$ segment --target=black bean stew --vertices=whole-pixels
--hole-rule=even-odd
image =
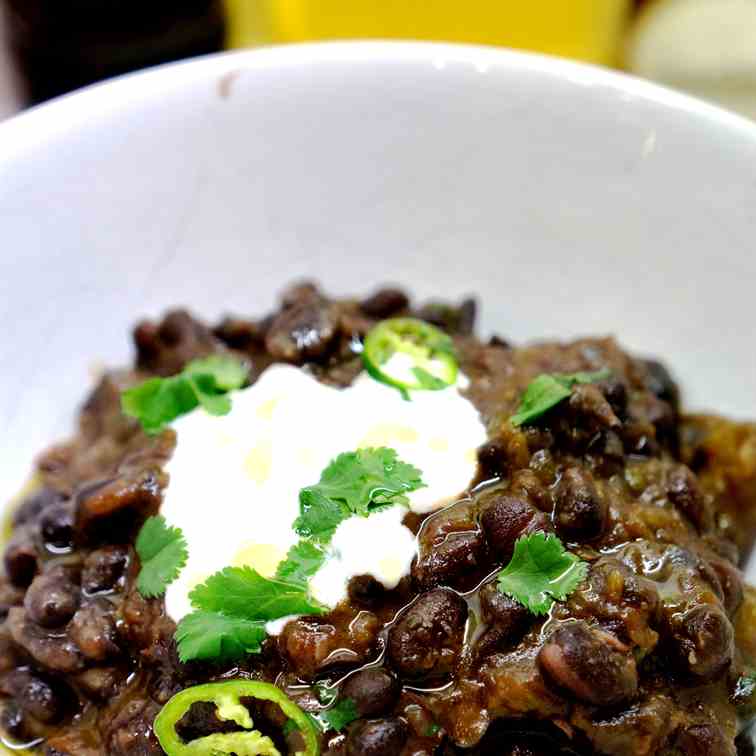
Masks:
[[[77,435],[38,458],[38,486],[15,511],[0,584],[0,688],[4,739],[50,756],[149,756],[163,753],[152,730],[155,716],[174,693],[201,682],[242,677],[274,682],[306,711],[318,713],[324,687],[354,702],[357,718],[340,730],[321,734],[322,753],[347,756],[486,754],[501,756],[576,754],[723,756],[751,753],[743,732],[753,710],[756,662],[756,593],[744,585],[740,568],[756,532],[756,427],[708,417],[681,417],[677,386],[661,364],[630,357],[610,338],[514,347],[498,336],[484,343],[473,335],[474,303],[413,305],[401,290],[385,289],[363,301],[330,301],[311,283],[287,290],[279,310],[263,320],[229,317],[212,329],[181,309],[135,328],[136,362],[132,369],[107,372],[82,407]],[[252,365],[252,379],[277,360],[305,366],[322,382],[346,387],[362,369],[358,344],[379,319],[408,315],[425,319],[451,334],[473,400],[488,428],[489,441],[479,450],[478,476],[463,499],[426,518],[408,514],[406,521],[419,536],[419,555],[408,578],[391,592],[367,576],[351,581],[348,600],[326,616],[298,618],[236,667],[179,662],[173,638],[175,627],[159,599],[144,600],[134,587],[139,567],[133,540],[145,518],[159,511],[166,478],[163,468],[176,442],[171,429],[151,438],[120,411],[119,392],[151,376],[170,376],[191,360],[214,353],[242,354]],[[510,560],[517,537],[541,531],[554,534],[589,566],[584,582],[543,618],[496,589],[495,575]],[[539,374],[604,370],[612,371],[604,381],[574,387],[570,397],[535,422],[516,428],[509,422],[527,385]],[[202,735],[234,729],[208,706],[195,704],[180,723],[183,732]],[[256,710],[256,722],[281,744],[274,715]]]

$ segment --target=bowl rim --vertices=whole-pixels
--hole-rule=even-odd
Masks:
[[[381,65],[402,63],[431,65],[442,74],[446,66],[459,64],[471,66],[482,74],[494,67],[538,74],[575,85],[601,87],[605,92],[629,96],[661,108],[681,111],[698,120],[756,142],[756,122],[719,106],[680,91],[616,70],[593,64],[545,54],[493,46],[427,41],[377,40],[344,40],[274,45],[209,54],[136,71],[99,82],[32,107],[0,123],[0,166],[5,160],[16,159],[26,150],[44,147],[46,141],[71,131],[84,122],[121,110],[127,112],[135,101],[145,102],[159,94],[188,83],[204,81],[213,76],[339,63],[350,65],[357,63]]]

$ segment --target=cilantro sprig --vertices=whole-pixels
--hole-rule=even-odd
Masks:
[[[510,419],[512,425],[517,426],[529,423],[538,418],[553,407],[570,397],[573,387],[578,384],[588,384],[604,380],[612,374],[607,368],[596,372],[579,372],[571,374],[541,374],[531,381],[522,396],[517,412]]]
[[[179,657],[182,662],[198,659],[232,661],[248,654],[259,653],[266,634],[265,622],[294,614],[323,614],[327,609],[309,598],[306,587],[274,579],[266,578],[250,567],[228,567],[213,575],[191,592],[190,599],[194,611],[180,620],[176,634]]]
[[[329,541],[339,523],[351,515],[366,516],[377,507],[396,504],[408,504],[407,493],[424,487],[420,470],[400,460],[395,450],[383,446],[342,453],[331,462],[322,473],[318,484],[302,489],[300,493],[300,517],[294,522],[294,528],[300,535],[321,543]]]
[[[139,420],[146,433],[153,435],[159,433],[172,421],[201,405],[210,415],[225,415],[231,410],[231,400],[226,394],[231,391],[242,387],[248,378],[248,368],[236,358],[222,355],[213,355],[188,362],[180,374],[164,378],[152,378],[121,393],[121,406],[124,413]]]
[[[562,601],[576,589],[587,573],[587,564],[566,550],[560,540],[554,535],[538,532],[519,537],[515,544],[513,555],[509,563],[498,575],[498,590],[516,600],[533,613],[539,615],[548,614],[555,600]]]
[[[219,659],[229,661],[260,651],[266,622],[291,615],[323,614],[327,609],[311,598],[308,591],[308,581],[322,566],[327,556],[327,545],[340,522],[351,516],[366,516],[385,506],[408,503],[406,494],[424,485],[419,469],[400,460],[394,450],[382,447],[344,453],[335,458],[322,473],[319,484],[300,490],[300,516],[294,523],[295,530],[303,537],[290,550],[278,567],[274,578],[266,578],[250,567],[229,567],[214,574],[190,593],[190,600],[194,611],[179,621],[176,637],[180,661]],[[348,711],[344,708],[335,710],[332,716],[343,718]]]
[[[175,580],[186,563],[188,555],[186,542],[181,529],[169,526],[163,516],[158,515],[147,519],[141,529],[136,540],[135,547],[141,562],[141,567],[137,580],[137,588],[140,594],[146,598],[152,598],[162,595],[169,584]]]

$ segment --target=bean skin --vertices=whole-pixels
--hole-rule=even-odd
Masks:
[[[14,585],[22,588],[27,586],[31,583],[38,568],[38,554],[31,539],[25,535],[23,531],[19,529],[10,540],[4,552],[4,561],[5,569],[9,579]]]
[[[487,624],[494,625],[499,631],[500,637],[506,640],[508,644],[513,645],[519,642],[525,633],[532,618],[530,612],[518,602],[499,591],[495,580],[483,586],[479,593],[482,617]]]
[[[126,571],[130,561],[130,552],[129,547],[109,545],[91,552],[85,559],[82,572],[82,587],[87,593],[92,594],[114,589]]]
[[[40,528],[43,539],[48,544],[59,549],[71,547],[73,540],[75,515],[72,501],[63,501],[52,505],[43,512],[40,518]]]
[[[522,497],[496,492],[481,497],[481,523],[489,546],[493,552],[504,560],[511,558],[517,538],[522,534],[548,529],[546,517]]]
[[[79,603],[79,588],[72,581],[68,572],[64,569],[53,569],[36,577],[28,588],[24,601],[24,605],[28,616],[39,625],[46,628],[54,628],[62,626],[68,622],[77,610]]]
[[[343,685],[341,691],[341,695],[354,701],[357,710],[361,717],[374,717],[389,712],[394,706],[399,697],[400,689],[399,683],[395,676],[387,670],[379,668],[370,668],[357,672],[349,677]]]
[[[565,470],[557,490],[554,512],[554,520],[558,533],[569,540],[578,541],[588,541],[599,537],[605,528],[607,516],[607,504],[599,495],[593,482],[588,474],[579,468],[575,467]]]
[[[436,589],[423,595],[402,614],[389,632],[388,645],[388,656],[392,665],[403,679],[414,679],[448,674],[452,670],[461,650],[467,616],[467,606],[463,599],[449,589]]]
[[[709,604],[701,604],[693,607],[678,618],[674,618],[672,624],[672,641],[676,649],[682,667],[693,676],[703,681],[710,681],[718,678],[733,659],[734,651],[734,631],[732,625],[723,610],[717,606]]]
[[[552,634],[541,649],[538,660],[544,674],[558,686],[569,691],[578,699],[597,706],[615,705],[633,697],[637,693],[638,679],[635,661],[628,648],[624,646],[613,636],[582,621],[573,621],[563,625]]]
[[[119,653],[119,648],[116,642],[117,637],[115,624],[110,604],[105,599],[101,599],[78,610],[69,627],[69,634],[84,656],[93,661],[100,662],[113,657]]]
[[[360,306],[363,312],[371,317],[379,319],[387,318],[404,310],[409,306],[409,300],[406,294],[399,289],[389,288],[383,288],[361,302]]]
[[[408,738],[407,726],[401,719],[393,718],[359,720],[351,727],[347,736],[346,745],[347,756],[395,756],[401,752]]]

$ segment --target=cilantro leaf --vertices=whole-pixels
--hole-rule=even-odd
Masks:
[[[516,427],[533,421],[570,396],[572,388],[578,384],[587,384],[606,379],[612,373],[607,369],[591,373],[587,372],[579,372],[572,374],[541,374],[530,382],[522,396],[517,412],[510,419],[511,423]]]
[[[537,532],[520,538],[516,541],[513,555],[510,562],[498,575],[498,590],[510,596],[535,614],[547,614],[555,600],[564,600],[586,576],[587,564],[566,550],[560,540],[555,536]]]
[[[323,612],[323,607],[309,599],[303,587],[279,580],[265,578],[252,568],[246,567],[228,567],[212,575],[202,584],[195,587],[190,594],[191,603],[195,608],[208,612],[219,612],[231,617],[265,621],[277,619],[292,614],[318,614]]]
[[[219,613],[200,611],[194,611],[180,620],[175,636],[177,643],[179,657],[182,662],[193,660],[207,660],[232,661],[240,658],[247,654],[260,653],[261,644],[266,635],[264,622],[228,616]]]
[[[324,724],[324,730],[331,729],[337,731],[341,731],[346,725],[359,718],[359,714],[354,701],[350,698],[342,698],[336,704],[329,708],[318,713],[317,718]]]
[[[248,367],[235,358],[223,355],[214,355],[189,362],[179,374],[165,378],[152,378],[121,393],[121,406],[124,413],[139,420],[146,433],[155,434],[161,431],[168,423],[200,406],[213,415],[228,414],[232,403],[225,393],[243,386],[248,376]]]
[[[332,537],[338,525],[352,514],[346,504],[323,495],[318,491],[313,489],[303,489],[300,493],[300,515],[293,523],[294,530],[301,536],[310,538],[319,543],[327,543]]]
[[[285,560],[278,565],[276,578],[289,583],[305,587],[309,578],[315,574],[325,561],[325,553],[316,545],[309,541],[302,540],[290,548]]]
[[[152,598],[163,594],[168,584],[175,580],[186,563],[188,556],[186,541],[181,530],[168,525],[164,517],[158,515],[147,519],[142,527],[136,540],[135,547],[141,562],[141,568],[137,580],[137,588],[140,594],[146,598]]]
[[[413,466],[399,460],[395,450],[383,447],[362,449],[340,454],[325,469],[318,484],[303,489],[300,493],[300,510],[303,518],[315,507],[323,512],[315,527],[310,526],[308,536],[333,528],[349,514],[367,515],[371,504],[407,504],[406,494],[424,486],[420,471]],[[295,526],[298,531],[309,528],[298,520]]]

